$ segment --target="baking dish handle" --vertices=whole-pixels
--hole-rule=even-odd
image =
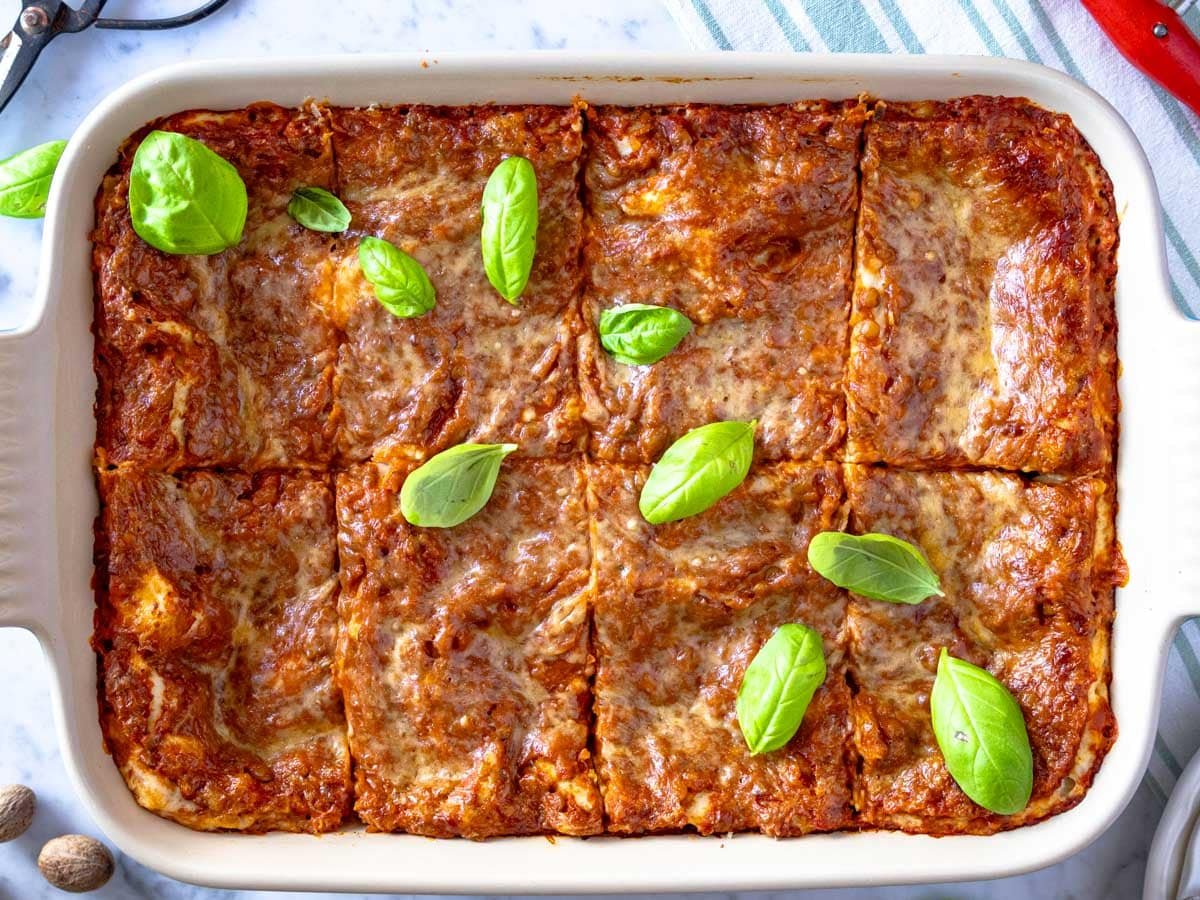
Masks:
[[[1155,602],[1163,603],[1168,627],[1172,631],[1188,617],[1200,615],[1200,322],[1177,313],[1167,332],[1168,339],[1160,349],[1162,363],[1156,387],[1157,408],[1151,411],[1125,410],[1125,417],[1158,415],[1167,427],[1152,429],[1155,434],[1165,435],[1166,445],[1164,495],[1165,527],[1153,527],[1153,535],[1136,535],[1119,528],[1123,541],[1151,541],[1162,545],[1157,547],[1156,571],[1163,573],[1167,583],[1164,590],[1155,589]],[[1122,434],[1122,441],[1135,439],[1138,423],[1129,421]]]
[[[49,600],[58,582],[51,558],[53,518],[53,476],[54,378],[52,356],[41,333],[44,324],[0,333],[0,626],[24,627],[44,635],[50,628]]]

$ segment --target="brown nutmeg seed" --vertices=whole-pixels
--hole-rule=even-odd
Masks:
[[[46,843],[38,857],[38,866],[46,880],[54,886],[64,891],[80,893],[94,890],[104,885],[110,878],[114,869],[114,861],[108,849],[96,839],[81,835],[65,835],[53,839]]]
[[[36,808],[36,796],[31,789],[23,785],[14,784],[0,787],[0,842],[11,841],[23,834],[31,824]]]

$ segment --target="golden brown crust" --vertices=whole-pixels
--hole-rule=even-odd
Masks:
[[[759,447],[764,458],[822,459],[839,450],[844,433],[844,405],[842,396],[858,144],[865,110],[859,105],[809,103],[774,107],[693,106],[659,109],[599,107],[588,111],[586,182],[587,224],[583,258],[587,277],[580,348],[580,379],[594,456],[613,461],[652,462],[681,433],[715,419],[759,419]],[[618,364],[601,347],[594,327],[602,310],[628,303],[675,307],[691,319],[696,328],[672,353],[651,367]]]
[[[199,829],[326,831],[337,829],[350,804],[350,762],[340,701],[332,676],[336,615],[334,501],[325,480],[310,475],[153,474],[124,470],[100,473],[103,582],[99,591],[94,644],[100,656],[101,725],[108,747],[139,803],[157,813]]]
[[[1116,225],[1111,186],[1096,157],[1068,118],[1010,98],[970,97],[943,103],[879,104],[866,132],[856,250],[856,275],[848,378],[848,459],[924,468],[971,465],[1067,474],[1101,473],[1111,464],[1116,414],[1116,337],[1112,289],[1115,272]]]
[[[410,107],[332,110],[340,194],[354,216],[349,238],[368,233],[392,241],[423,264],[437,292],[436,309],[416,319],[399,319],[383,309],[360,273],[355,240],[346,240],[335,254],[335,298],[337,323],[343,334],[335,383],[342,462],[362,461],[376,454],[435,451],[462,441],[519,443],[521,455],[550,456],[573,452],[582,445],[583,433],[574,367],[582,212],[576,189],[582,126],[578,110],[567,107]],[[517,306],[507,303],[486,280],[480,249],[480,200],[492,168],[510,154],[530,159],[538,177],[539,223],[534,269]]]
[[[759,831],[777,836],[873,826],[939,834],[989,832],[1035,821],[1079,802],[1116,733],[1107,693],[1114,589],[1126,572],[1115,534],[1116,372],[1115,215],[1108,176],[1069,120],[1018,99],[972,97],[938,103],[614,108],[546,107],[252,108],[172,115],[130,138],[96,198],[97,471],[104,508],[96,532],[101,721],[107,745],[140,804],[197,829],[332,831],[354,805],[369,828],[440,836]],[[1022,703],[1035,754],[1034,802],[1017,817],[995,817],[971,803],[948,776],[929,728],[928,695],[940,646],[994,671]],[[245,241],[208,258],[168,256],[139,241],[126,210],[131,154],[152,126],[200,138],[239,168],[251,196]],[[759,419],[755,468],[744,484],[703,515],[662,526],[647,525],[636,508],[647,465],[687,428],[729,418]],[[823,632],[829,674],[785,749],[752,757],[736,724],[735,698],[746,664],[777,625],[799,620]],[[947,595],[912,607],[849,598],[809,570],[805,550],[813,533],[848,526],[883,531],[916,541],[941,572]],[[479,253],[479,198],[493,166],[512,153],[529,157],[538,175],[541,220],[533,277],[518,306],[508,305],[487,283]],[[398,490],[417,460],[461,441],[519,443],[483,512],[452,530],[412,528],[398,515]],[[620,366],[600,347],[594,326],[602,309],[636,301],[681,309],[697,328],[654,367]],[[439,292],[435,310],[399,320],[380,306],[358,268],[358,238],[381,235],[418,257]],[[334,189],[354,216],[346,235],[321,235],[294,224],[284,208],[302,183]],[[1035,479],[981,468],[1049,473]]]
[[[758,468],[740,487],[703,514],[668,525],[651,526],[638,514],[637,499],[647,468],[595,463],[589,469],[597,598],[594,626],[599,664],[595,685],[597,767],[604,795],[607,830],[628,834],[693,829],[705,834],[754,829],[780,836],[850,827],[850,772],[847,766],[849,692],[845,679],[845,595],[811,571],[806,560],[808,542],[816,532],[840,527],[842,485],[837,468],[788,464]],[[798,734],[782,750],[754,757],[748,752],[736,720],[735,699],[746,665],[779,625],[800,621],[824,635],[828,675],[811,702]]]
[[[93,254],[96,284],[97,455],[100,465],[130,463],[161,469],[207,466],[268,467],[323,466],[332,452],[332,379],[337,340],[327,312],[331,297],[331,269],[325,237],[299,227],[285,212],[293,190],[301,185],[333,186],[333,163],[323,114],[317,109],[293,110],[262,104],[230,112],[191,111],[154,122],[128,140],[97,196]],[[127,208],[128,174],[136,148],[151,128],[179,132],[202,141],[236,166],[248,186],[249,208],[243,242],[236,247],[211,256],[176,256],[153,249],[134,233]]]
[[[852,704],[855,740],[862,767],[855,786],[855,805],[863,825],[929,833],[987,833],[1037,821],[1078,803],[1116,732],[1107,700],[1108,664],[1091,656],[1097,633],[1107,648],[1107,622],[1096,610],[1097,598],[1114,587],[1095,566],[1096,499],[1103,486],[1090,478],[1045,485],[1005,473],[929,473],[846,466],[851,531],[887,533],[915,543],[940,575],[944,598],[932,597],[913,607],[853,597],[848,616],[850,667],[856,690]],[[1034,796],[1023,813],[1007,817],[991,814],[971,802],[948,776],[929,721],[929,697],[941,648],[989,670],[1008,687],[1022,707],[1034,754]]]
[[[601,830],[601,805],[588,749],[591,661],[588,628],[592,591],[581,463],[511,459],[505,462],[489,504],[472,519],[451,529],[411,527],[399,513],[398,494],[411,463],[358,465],[337,476],[342,592],[340,604],[339,681],[344,694],[356,767],[356,812],[374,830],[479,838],[495,835],[540,833],[593,834]]]

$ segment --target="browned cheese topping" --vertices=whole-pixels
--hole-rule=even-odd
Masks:
[[[1057,484],[1030,483],[1011,473],[932,473],[846,466],[851,531],[889,533],[917,545],[941,577],[945,598],[932,597],[916,606],[852,599],[847,624],[852,671],[857,690],[852,703],[855,746],[863,768],[855,786],[855,805],[864,824],[933,833],[990,832],[1043,818],[1080,801],[1116,732],[1108,701],[1110,602],[1113,583],[1096,559],[1096,504],[1105,486],[1100,480],[1080,479]],[[1034,792],[1029,806],[1017,816],[996,816],[973,804],[949,778],[930,727],[929,698],[940,649],[987,669],[1006,685],[1022,707],[1034,755]]]
[[[155,812],[199,829],[325,831],[338,827],[350,803],[350,761],[340,697],[333,681],[337,589],[333,498],[326,479],[310,475],[189,473],[178,475],[121,470],[100,473],[102,512],[97,543],[107,583],[102,584],[93,643],[102,656],[101,719],[108,746],[139,803]]]
[[[105,745],[140,805],[196,829],[332,831],[359,818],[369,829],[439,836],[761,831],[777,837],[867,827],[930,833],[986,833],[1042,820],[1082,799],[1117,732],[1108,701],[1113,589],[1125,576],[1116,533],[1116,221],[1108,176],[1070,120],[1018,99],[975,97],[937,103],[811,102],[774,106],[424,106],[188,111],[153,123],[127,140],[97,196],[94,241],[97,402],[96,648]],[[150,129],[181,132],[206,144],[237,168],[250,202],[243,240],[214,256],[167,255],[135,234],[127,204],[133,155]],[[929,698],[941,649],[992,672],[1019,703],[1033,752],[1033,798],[1023,812],[1001,817],[973,803],[949,774],[930,725]],[[748,478],[701,514],[651,526],[637,505],[652,464],[685,432],[717,420],[754,421],[756,450]],[[779,749],[751,754],[734,708],[747,666],[780,625],[799,622],[822,637],[826,672],[795,734]],[[808,543],[821,531],[880,532],[914,543],[945,591],[913,606],[867,599],[837,588],[808,565]],[[481,199],[492,170],[516,154],[536,172],[539,221],[531,279],[514,304],[490,285],[481,253]],[[415,527],[400,512],[405,480],[434,454],[465,443],[515,443],[482,510],[453,528]],[[600,314],[627,303],[669,307],[690,319],[693,330],[654,365],[619,363],[599,341]],[[437,293],[433,309],[406,319],[385,308],[358,261],[361,238],[384,238],[420,263]],[[352,213],[345,233],[308,231],[286,212],[294,190],[308,185],[332,191]]]
[[[766,458],[825,459],[840,448],[846,431],[843,392],[853,224],[857,190],[857,150],[865,112],[862,106],[817,103],[782,107],[689,107],[661,110],[600,107],[589,112],[585,190],[587,233],[584,257],[588,280],[583,306],[584,323],[596,322],[601,310],[633,302],[673,307],[692,319],[696,329],[675,352],[651,367],[618,364],[600,347],[593,328],[586,328],[580,342],[580,379],[595,458],[650,463],[682,432],[718,419],[759,419],[759,452]]]
[[[968,465],[1071,474],[1102,473],[1113,461],[1116,410],[1116,328],[1113,298],[1116,228],[1111,185],[1098,160],[1067,118],[1006,98],[971,98],[947,103],[885,104],[866,129],[847,390],[849,426],[847,459],[928,468]]]
[[[142,133],[130,139],[99,192],[93,257],[96,279],[97,464],[130,463],[159,470],[217,466],[246,468],[326,466],[333,450],[332,386],[337,337],[330,316],[332,269],[327,236],[304,230],[285,213],[294,188],[306,185],[332,187],[334,175],[326,113],[318,109],[290,110],[263,105],[229,113],[188,112],[154,124],[202,141],[236,166],[249,190],[249,210],[241,245],[213,256],[178,256],[162,253],[143,243],[131,227],[127,198],[132,157]]]
[[[591,834],[601,830],[601,802],[587,747],[590,698],[589,614],[592,601],[583,471],[579,461],[514,461],[502,474],[489,504],[470,521],[451,529],[415,528],[400,516],[396,496],[407,472],[405,465],[362,464],[338,476],[339,544],[342,572],[339,680],[344,694],[356,767],[357,812],[371,828],[444,836],[463,834],[471,837],[548,832]]]
[[[343,336],[338,355],[335,391],[339,423],[338,450],[345,463],[369,459],[375,454],[437,450],[463,441],[520,443],[522,455],[541,456],[571,453],[581,446],[583,434],[573,360],[578,321],[579,262],[582,216],[577,187],[582,125],[578,110],[557,107],[441,108],[338,109],[332,112],[340,194],[354,217],[349,235],[370,234],[389,240],[421,262],[437,290],[437,306],[430,314],[412,319],[396,318],[379,304],[360,271],[355,240],[345,240],[335,257],[334,319]],[[517,306],[504,302],[486,280],[480,249],[480,201],[489,173],[505,156],[521,155],[531,160],[538,175],[540,225],[534,272]]]
[[[841,526],[842,487],[839,469],[786,463],[757,469],[736,491],[704,514],[663,526],[649,526],[637,512],[637,499],[646,468],[595,463],[589,473],[598,590],[594,617],[599,665],[595,686],[597,768],[603,788],[609,829],[624,833],[675,831],[691,827],[705,834],[754,829],[781,836],[850,826],[850,773],[847,767],[849,692],[845,678],[845,595],[809,569],[804,555],[813,534]],[[823,634],[829,674],[810,706],[801,729],[784,750],[751,758],[737,723],[733,705],[747,664],[778,625],[799,620]]]

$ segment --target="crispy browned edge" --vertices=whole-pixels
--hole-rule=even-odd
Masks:
[[[1099,476],[1105,489],[1097,507],[1096,551],[1093,558],[1093,588],[1099,620],[1093,645],[1092,663],[1101,674],[1089,699],[1092,714],[1081,743],[1074,774],[1076,785],[1063,804],[1037,818],[1008,823],[1003,819],[987,830],[968,833],[990,833],[1029,825],[1070,809],[1082,800],[1117,736],[1117,724],[1108,702],[1111,679],[1111,636],[1115,610],[1115,588],[1127,584],[1128,570],[1115,529],[1118,506],[1116,471],[1119,450],[1120,402],[1118,387],[1120,364],[1117,354],[1118,325],[1115,308],[1115,286],[1119,232],[1112,183],[1097,154],[1067,116],[1049,112],[1025,98],[972,96],[926,105],[961,115],[982,104],[1000,101],[1064,119],[1076,141],[1076,160],[1093,182],[1099,209],[1090,222],[1093,291],[1101,301],[1096,306],[1105,330],[1104,354],[1109,364],[1101,367],[1102,411],[1106,411],[1111,455],[1110,467]],[[108,541],[99,512],[94,520],[93,587],[98,608],[106,599],[108,590]],[[119,148],[117,160],[105,175],[118,174],[130,147],[156,126],[153,121],[131,135]],[[890,106],[884,101],[863,96],[868,118],[882,114]],[[98,275],[93,268],[93,309],[99,312],[100,290]],[[98,218],[106,198],[103,181],[95,197],[95,211]],[[97,659],[99,701],[103,703],[102,660]],[[92,325],[95,365],[98,340],[94,315]],[[594,746],[594,710],[589,728],[589,749]],[[917,104],[893,103],[893,114]],[[576,97],[575,106],[586,107],[586,102]],[[897,829],[914,833],[929,833],[914,829]],[[94,466],[93,473],[99,494],[98,477]],[[98,416],[101,405],[94,403],[94,411]],[[674,108],[670,105],[657,105],[656,109]]]
[[[336,830],[350,815],[352,794],[351,763],[347,746],[344,773],[344,792],[324,809],[313,803],[301,804],[302,809],[290,808],[290,802],[298,799],[295,793],[279,792],[276,796],[286,801],[282,808],[275,808],[270,801],[255,805],[229,803],[223,807],[209,807],[196,802],[197,811],[178,812],[144,806],[154,814],[199,831],[234,831],[259,835],[271,831],[318,834]],[[116,492],[111,484],[110,491],[100,490],[100,509],[94,527],[96,535],[95,558],[103,561],[103,591],[97,590],[98,601],[93,616],[94,628],[90,644],[97,657],[97,683],[102,743],[126,779],[126,766],[133,763],[131,750],[145,749],[143,745],[125,735],[114,697],[105,691],[105,663],[110,655],[120,658],[134,641],[119,626],[114,627],[113,610],[107,607],[109,598],[111,539],[102,526],[108,503],[106,498]],[[314,484],[322,484],[328,493],[330,514],[333,515],[333,486],[330,477],[315,476],[308,470],[261,470],[250,473],[231,473],[251,480],[250,489],[257,491],[260,478],[309,479]],[[135,467],[127,465],[110,469],[110,477],[138,473]],[[188,473],[151,473],[173,481],[183,480]],[[202,471],[217,479],[226,474],[216,470],[191,470],[193,474]],[[128,785],[136,801],[142,806],[141,793]],[[213,767],[226,770],[224,758]],[[235,818],[243,820],[246,824],[228,825]],[[226,753],[228,743],[217,748]],[[206,752],[215,749],[208,744]],[[101,566],[97,561],[97,577]],[[162,656],[169,659],[169,650]]]
[[[1096,501],[1095,547],[1092,559],[1092,587],[1098,621],[1092,644],[1091,662],[1098,676],[1089,695],[1089,717],[1070,777],[1075,784],[1061,802],[1032,817],[982,817],[961,828],[938,830],[902,827],[858,830],[890,830],[937,836],[960,834],[990,834],[1028,826],[1067,811],[1082,801],[1118,735],[1118,725],[1109,702],[1111,682],[1111,637],[1115,611],[1115,589],[1126,585],[1129,573],[1116,532],[1118,505],[1116,474],[1118,458],[1121,403],[1118,390],[1120,364],[1117,352],[1118,325],[1115,306],[1115,288],[1119,231],[1112,181],[1096,153],[1068,115],[1050,111],[1024,98],[974,95],[943,101],[888,102],[878,98],[869,106],[872,118],[891,115],[920,120],[942,117],[965,118],[1002,107],[1034,115],[1039,120],[1057,122],[1074,141],[1075,159],[1093,183],[1098,210],[1089,220],[1089,252],[1095,310],[1104,328],[1104,340],[1100,350],[1099,405],[1111,452],[1108,468],[1094,476],[1103,488]],[[956,471],[952,468],[928,471]]]

